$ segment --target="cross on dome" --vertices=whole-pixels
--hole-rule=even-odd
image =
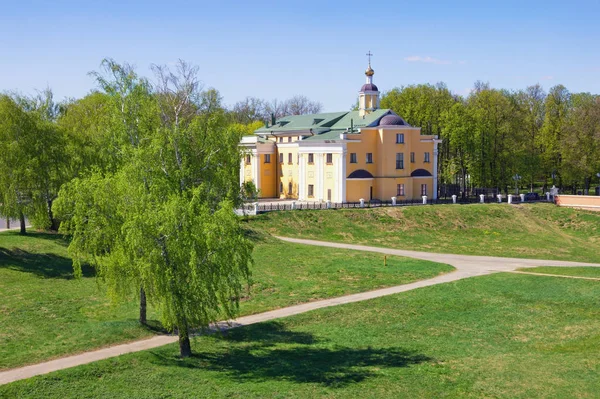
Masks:
[[[371,77],[374,75],[374,71],[371,67],[371,58],[373,55],[370,51],[366,54],[368,57],[368,67],[365,72],[365,74],[367,77]],[[371,82],[366,82],[369,83]]]

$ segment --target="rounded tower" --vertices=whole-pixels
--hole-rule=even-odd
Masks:
[[[370,60],[372,55],[370,51],[366,54],[369,58],[368,67],[365,72],[366,79],[366,83],[362,86],[359,92],[359,115],[362,117],[379,108],[379,91],[377,87],[373,82],[374,69],[372,69]]]

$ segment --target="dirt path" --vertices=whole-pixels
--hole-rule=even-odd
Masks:
[[[513,272],[519,268],[543,266],[563,266],[567,267],[584,266],[600,267],[600,264],[511,258],[445,254],[440,254],[357,245],[281,237],[277,237],[281,240],[300,244],[330,247],[372,252],[409,257],[449,264],[456,268],[454,272],[407,284],[307,303],[253,315],[242,317],[232,321],[217,323],[213,328],[223,330],[239,327],[290,316],[322,308],[367,300],[429,286],[499,272]],[[0,385],[20,380],[125,354],[154,348],[178,341],[176,336],[157,336],[152,338],[93,351],[32,365],[0,372]]]

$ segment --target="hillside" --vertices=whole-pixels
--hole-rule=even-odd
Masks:
[[[451,205],[402,207],[390,208],[271,212],[249,219],[249,225],[276,235],[418,250],[433,252],[532,258],[600,262],[600,213],[591,212],[557,207],[551,204],[533,204],[512,206],[495,204]]]

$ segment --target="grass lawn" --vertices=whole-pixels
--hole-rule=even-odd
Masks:
[[[494,204],[444,205],[365,209],[360,210],[348,209],[321,211],[299,211],[271,212],[254,217],[248,222],[251,226],[277,235],[419,250],[431,252],[467,254],[595,262],[600,263],[600,213],[557,207],[551,204],[506,205]]]
[[[600,267],[565,267],[543,266],[544,267],[528,268],[517,269],[524,272],[538,273],[551,274],[569,276],[585,277],[600,278]]]
[[[155,331],[141,327],[137,321],[138,312],[136,301],[115,307],[111,306],[105,296],[102,284],[93,277],[93,270],[84,269],[84,279],[73,279],[71,262],[66,249],[67,243],[60,236],[34,232],[27,237],[21,237],[15,232],[0,233],[0,291],[2,299],[0,303],[0,369],[10,368],[152,335]],[[256,234],[255,263],[253,269],[252,288],[241,304],[241,314],[249,314],[308,301],[406,283],[451,271],[452,267],[436,263],[390,256],[384,268],[382,255],[295,245],[281,242],[262,234]],[[149,305],[149,320],[157,318]],[[153,322],[153,326],[160,327],[158,322]]]
[[[600,311],[598,307],[600,284],[593,281],[510,274],[506,273],[467,279],[358,303],[323,309],[281,320],[233,330],[224,336],[197,337],[193,340],[194,358],[178,360],[178,347],[174,345],[123,356],[18,382],[0,387],[0,397],[93,398],[181,398],[214,397],[247,398],[255,397],[290,398],[322,397],[401,398],[587,398],[598,397],[600,368]]]

